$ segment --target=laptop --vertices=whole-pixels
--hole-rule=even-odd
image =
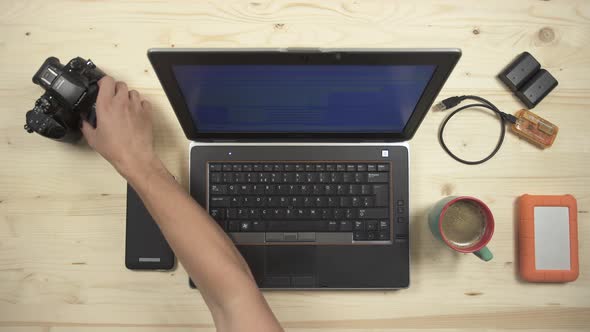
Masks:
[[[233,241],[247,262],[259,287],[267,289],[389,289],[408,288],[410,281],[410,202],[409,198],[410,148],[408,142],[413,136],[461,55],[460,49],[288,49],[149,49],[148,56],[186,136],[190,140],[189,155],[190,193],[208,212]]]

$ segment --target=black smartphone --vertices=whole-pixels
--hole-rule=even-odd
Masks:
[[[173,269],[175,262],[175,258],[174,254],[155,221],[145,207],[139,196],[129,184],[127,186],[127,204],[126,227],[125,258],[125,264],[128,269],[135,270],[168,270]]]

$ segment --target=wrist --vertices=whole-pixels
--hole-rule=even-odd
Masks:
[[[133,185],[138,183],[138,181],[144,181],[150,178],[154,174],[165,172],[167,171],[160,159],[153,153],[142,158],[133,158],[133,159],[115,166],[117,170],[127,181]]]

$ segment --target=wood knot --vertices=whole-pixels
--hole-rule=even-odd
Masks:
[[[144,73],[148,73],[148,69],[144,69]]]
[[[173,48],[175,47],[175,44],[173,44],[169,45]]]
[[[29,32],[25,32],[26,37],[27,36],[30,36],[31,33]]]
[[[474,27],[476,28],[473,28],[472,33],[475,35],[479,35],[480,33],[480,29],[478,27]]]
[[[444,184],[441,189],[441,194],[447,196],[451,195],[454,191],[454,187],[452,184],[448,183],[446,184]]]
[[[119,46],[116,42],[114,45],[115,49],[116,48]]]
[[[82,304],[83,302],[81,299],[74,295],[69,295],[64,298],[64,301],[69,304]]]
[[[276,23],[278,24],[274,24],[274,29],[278,30],[282,30],[285,26],[285,24],[281,23]]]
[[[555,37],[555,33],[553,29],[548,27],[543,27],[545,28],[540,29],[538,33],[538,38],[539,36],[540,41],[547,43],[554,41]]]

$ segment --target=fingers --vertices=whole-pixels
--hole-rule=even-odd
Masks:
[[[135,90],[131,90],[130,92],[129,90],[129,98],[131,102],[131,103],[134,107],[132,108],[139,110],[141,107],[141,98],[139,92]]]
[[[114,97],[115,93],[115,80],[109,76],[105,76],[98,82],[99,90],[97,98],[97,103],[102,104],[102,103],[107,104]]]
[[[118,81],[120,82],[116,82],[115,87],[115,96],[114,98],[119,100],[120,101],[128,101],[129,99],[129,93],[128,88],[126,83],[122,82]]]
[[[95,140],[96,130],[90,123],[85,120],[82,121],[82,126],[81,130],[88,143],[91,147],[94,147]]]
[[[148,112],[151,112],[152,106],[151,108],[151,103],[145,100],[141,101],[141,103],[142,109]]]
[[[149,123],[151,124],[152,119],[151,116],[151,112],[152,108],[151,103],[145,100],[143,100],[142,102],[141,100],[141,105],[142,113]]]
[[[138,91],[136,90],[132,90],[130,91],[129,92],[129,97],[132,101],[135,100],[140,100],[140,95]]]

